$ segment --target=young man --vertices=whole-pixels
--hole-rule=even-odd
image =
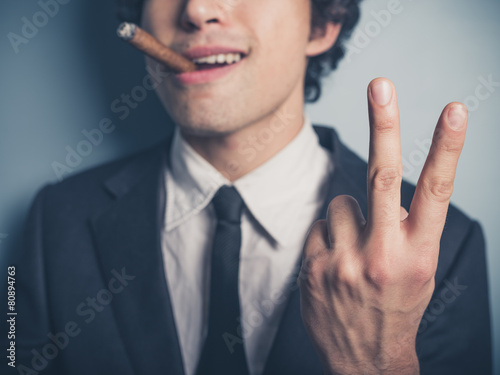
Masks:
[[[458,102],[446,106],[438,122],[430,153],[416,188],[402,181],[397,100],[394,85],[384,78],[374,79],[368,89],[371,140],[368,165],[346,148],[330,127],[312,126],[303,113],[304,98],[318,98],[322,63],[334,67],[341,54],[342,42],[358,19],[357,0],[147,0],[122,3],[129,18],[142,12],[141,25],[166,45],[202,66],[201,71],[172,75],[150,58],[145,60],[149,70],[165,77],[155,89],[176,126],[172,135],[158,146],[132,157],[96,168],[41,190],[34,203],[27,228],[27,244],[19,262],[17,373],[98,374],[369,374],[490,374],[491,368],[488,296],[483,235],[478,224],[449,204],[457,162],[465,137],[467,110]]]

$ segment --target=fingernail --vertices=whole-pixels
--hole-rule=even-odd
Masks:
[[[392,88],[390,84],[385,80],[379,80],[372,84],[370,89],[371,91],[371,95],[375,103],[379,105],[384,106],[388,104],[392,97]]]
[[[449,109],[448,114],[448,119],[449,125],[452,129],[457,130],[461,130],[464,126],[465,124],[466,112],[463,106],[461,105],[455,105]]]

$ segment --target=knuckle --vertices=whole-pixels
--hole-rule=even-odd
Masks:
[[[423,245],[419,249],[415,254],[415,256],[412,260],[411,265],[411,273],[414,279],[417,283],[424,284],[431,280],[435,275],[437,269],[438,257],[434,254],[436,254],[436,246],[432,245],[427,246]]]
[[[402,178],[402,169],[397,167],[385,167],[383,168],[378,168],[374,170],[371,176],[370,183],[371,187],[375,190],[380,191],[387,191],[397,189],[399,189],[401,184]]]
[[[313,223],[309,230],[308,236],[312,238],[322,238],[323,230],[324,230],[325,220],[318,220]]]
[[[429,259],[419,259],[413,263],[412,270],[412,278],[416,283],[421,284],[425,284],[433,278],[435,274],[435,269],[434,262]]]
[[[461,143],[449,140],[443,140],[442,142],[438,142],[436,146],[437,151],[449,154],[458,154],[462,151],[462,147]]]
[[[353,263],[348,261],[342,261],[338,262],[332,273],[334,285],[343,285],[352,286],[356,283],[359,278],[357,269]]]
[[[308,239],[308,240],[304,248],[304,252],[301,267],[301,272],[307,273],[313,273],[318,272],[318,268],[320,268],[325,261],[329,258],[330,254],[329,249],[327,248],[322,240],[312,239]]]
[[[376,133],[380,134],[388,134],[394,131],[395,127],[395,119],[391,117],[389,117],[382,119],[378,119],[378,120],[374,122],[373,128]]]
[[[436,147],[436,149],[445,151],[454,152],[461,152],[462,147],[464,142],[464,138],[463,134],[457,133],[449,130],[442,127],[437,127],[433,135],[433,147]]]
[[[326,220],[322,219],[324,220],[319,220],[313,223],[308,232],[304,246],[304,252],[305,256],[308,256],[316,254],[328,248],[328,240],[327,235]]]
[[[315,289],[321,288],[324,282],[325,275],[325,271],[324,262],[321,261],[321,256],[313,256],[305,259],[304,258],[298,280],[300,287],[307,287]]]
[[[341,207],[346,206],[350,206],[352,203],[352,201],[356,201],[354,200],[356,199],[349,195],[339,195],[337,196],[329,203],[333,206],[339,206]]]
[[[340,216],[345,217],[351,214],[353,207],[358,203],[352,196],[346,195],[339,195],[333,199],[330,203],[328,207],[328,217],[331,218],[334,216]]]
[[[394,283],[395,279],[391,271],[391,266],[383,257],[379,257],[375,260],[370,262],[367,266],[364,273],[365,280],[375,287],[382,287],[390,285]]]
[[[431,199],[435,201],[442,202],[447,202],[451,198],[453,191],[453,180],[448,178],[436,178],[429,180],[425,180],[423,186],[423,190],[427,195]]]

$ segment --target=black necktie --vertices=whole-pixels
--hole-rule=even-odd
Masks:
[[[197,368],[197,375],[248,375],[248,370],[242,336],[240,305],[238,289],[238,281],[241,240],[241,215],[244,203],[241,197],[234,187],[224,186],[217,191],[212,201],[217,217],[217,225],[212,250],[210,292],[208,322],[208,331]]]

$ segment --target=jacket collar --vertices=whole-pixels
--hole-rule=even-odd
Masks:
[[[169,374],[184,375],[184,368],[163,265],[161,250],[161,228],[164,216],[165,198],[163,175],[167,164],[173,134],[156,147],[130,160],[122,170],[105,181],[104,186],[114,199],[106,209],[93,217],[91,222],[103,279],[108,280],[111,269],[120,270],[125,267],[127,273],[136,277],[113,301],[112,306],[116,322],[132,364],[137,374],[144,373],[159,373],[168,369]],[[304,328],[300,313],[300,296],[297,286],[290,285],[289,298],[265,370],[265,374],[285,373],[290,374],[321,373],[320,362]],[[328,194],[319,218],[324,218],[329,202],[337,195],[348,194],[357,199],[366,216],[366,164],[343,145],[334,130],[328,127],[313,125],[319,137],[321,146],[330,151],[335,167],[329,182]]]
[[[107,281],[111,270],[125,270],[126,274],[135,277],[119,295],[115,296],[111,305],[117,325],[135,374],[152,374],[166,372],[176,375],[184,375],[183,365],[161,254],[161,225],[164,212],[164,200],[165,194],[162,176],[170,143],[170,137],[167,142],[131,160],[121,171],[105,181],[104,186],[114,199],[106,209],[93,217],[91,222],[103,279]]]

